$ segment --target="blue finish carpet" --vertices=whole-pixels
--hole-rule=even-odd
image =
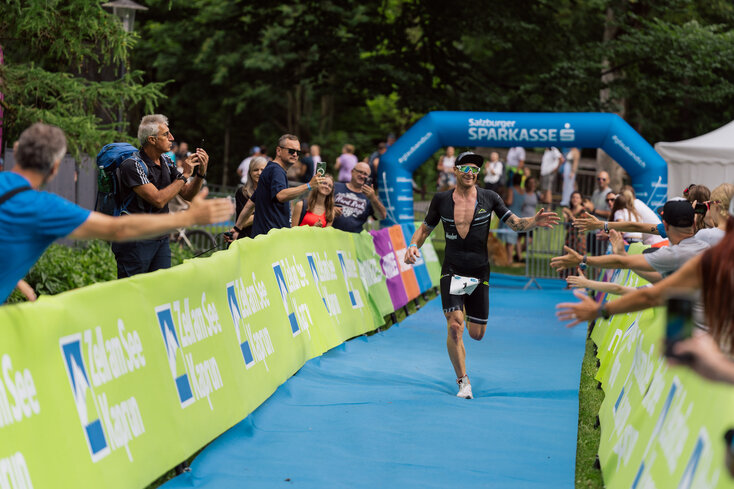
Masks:
[[[446,351],[446,326],[439,297],[433,300],[415,314],[383,333],[352,340],[309,362],[247,418],[211,443],[192,463],[192,470],[164,484],[165,489],[196,487],[217,488],[263,488],[280,487],[317,488],[574,488],[574,479],[580,367],[584,351],[586,328],[567,329],[554,318],[555,304],[572,296],[560,288],[563,281],[539,281],[543,289],[521,290],[527,279],[492,275],[490,291],[490,321],[484,338],[477,343],[465,332],[468,374],[471,379],[475,400],[456,399],[455,376]]]

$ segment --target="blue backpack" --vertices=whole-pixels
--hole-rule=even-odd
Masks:
[[[122,215],[136,194],[132,193],[126,201],[122,201],[119,173],[119,167],[124,160],[132,158],[141,163],[147,175],[148,170],[147,166],[140,157],[137,148],[128,143],[111,143],[104,146],[98,154],[96,158],[98,169],[98,189],[95,210],[108,215],[117,216]]]

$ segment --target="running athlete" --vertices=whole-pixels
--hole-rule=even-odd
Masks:
[[[492,211],[515,232],[524,232],[537,227],[551,227],[561,221],[557,213],[540,211],[533,217],[519,218],[510,211],[496,192],[476,187],[477,176],[484,160],[481,156],[471,152],[464,152],[457,158],[454,170],[457,178],[456,189],[435,194],[431,202],[425,220],[413,236],[405,256],[405,263],[413,264],[420,255],[419,249],[440,220],[444,228],[446,245],[440,283],[442,305],[448,328],[447,350],[456,374],[459,387],[458,397],[469,399],[473,397],[465,365],[465,350],[462,337],[464,328],[465,314],[470,336],[476,340],[481,340],[485,332],[488,319],[489,303],[489,265],[487,245]]]

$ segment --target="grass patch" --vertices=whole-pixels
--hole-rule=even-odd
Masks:
[[[594,378],[597,372],[596,347],[591,339],[587,337],[585,355],[582,364],[579,391],[579,409],[576,462],[575,485],[576,489],[600,489],[604,487],[601,470],[596,466],[596,460],[601,432],[596,420],[604,395],[603,391],[597,387],[598,383]]]

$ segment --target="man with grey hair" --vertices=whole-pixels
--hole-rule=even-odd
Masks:
[[[192,199],[201,189],[203,180],[206,175],[209,157],[202,148],[197,148],[194,154],[182,162],[183,171],[178,170],[166,153],[170,151],[174,138],[168,125],[168,119],[160,114],[144,115],[138,129],[139,151],[120,164],[121,202],[129,202],[122,213],[131,214],[165,214],[169,212],[168,203],[178,195],[187,201]],[[118,278],[121,278],[171,267],[171,257],[168,234],[153,238],[134,242],[112,243],[112,250],[117,260]]]
[[[84,209],[56,195],[37,190],[55,177],[66,150],[66,139],[60,128],[40,123],[36,123],[24,131],[15,146],[15,166],[9,171],[0,173],[0,302],[5,301],[15,286],[26,274],[51,243],[59,238],[68,236],[73,239],[101,239],[113,241],[129,240],[159,235],[180,227],[218,222],[227,219],[233,211],[231,203],[226,199],[204,200],[206,193],[202,192],[193,199],[189,210],[176,214],[154,215],[133,215],[114,217]]]

